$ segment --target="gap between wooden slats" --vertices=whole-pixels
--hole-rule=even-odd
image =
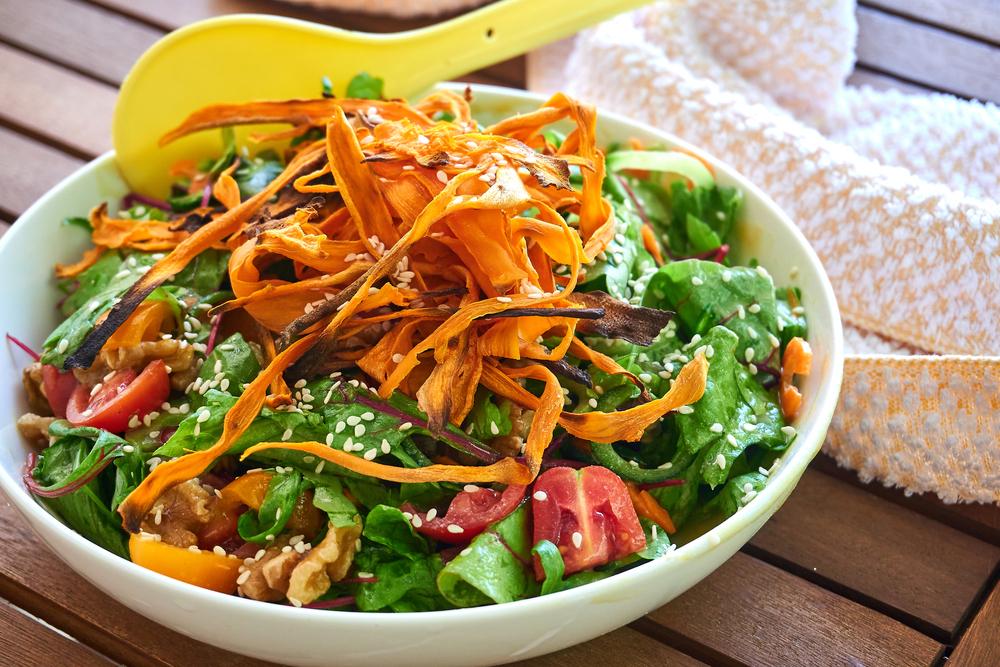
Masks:
[[[784,506],[752,540],[746,551],[822,586],[890,616],[942,642],[949,642],[989,581],[1000,558],[1000,549],[912,511],[892,504],[823,473],[808,470]]]
[[[0,219],[12,221],[37,199],[63,178],[82,166],[83,161],[51,147],[38,142],[0,126],[0,154],[9,157],[0,161]]]
[[[995,74],[1000,68],[1000,48],[937,28],[919,24],[881,11],[859,6],[856,12],[858,23],[857,61],[866,66],[945,91],[983,100],[1000,101],[1000,78]]]
[[[888,617],[817,586],[743,553],[738,553],[707,578],[685,594],[633,624],[635,628],[711,664],[776,666],[797,665],[835,665],[856,664],[909,667],[934,664],[943,647],[932,639]]]
[[[74,667],[110,667],[115,663],[86,646],[46,626],[8,601],[0,599],[0,664],[21,667],[47,667],[58,664],[72,665]]]
[[[628,627],[624,627],[595,639],[548,655],[522,662],[514,663],[515,667],[562,667],[568,665],[597,665],[602,664],[627,665],[631,667],[698,667],[706,664],[661,642]]]
[[[984,603],[957,644],[948,657],[948,667],[993,667],[1000,664],[1000,641],[997,640],[1000,627],[1000,582],[996,582]]]
[[[934,25],[950,31],[962,33],[1000,45],[1000,8],[995,0],[862,0],[861,5],[885,10],[917,21]]]
[[[32,136],[80,157],[92,157],[110,148],[110,127],[116,89],[60,67],[6,45],[0,44],[0,90],[14,92],[4,95],[0,110],[0,123]]]

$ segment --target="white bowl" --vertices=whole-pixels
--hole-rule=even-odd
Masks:
[[[720,183],[741,188],[746,201],[735,250],[737,259],[758,258],[779,283],[800,285],[809,317],[809,338],[814,354],[813,372],[803,383],[804,409],[796,424],[799,434],[766,487],[747,506],[709,532],[664,557],[602,581],[552,595],[495,606],[424,613],[371,613],[310,610],[257,602],[205,590],[162,576],[115,556],[84,539],[34,501],[21,482],[21,470],[29,449],[16,433],[13,423],[26,408],[19,375],[28,360],[11,344],[0,355],[0,486],[37,533],[68,565],[100,589],[144,616],[196,639],[254,657],[295,665],[325,665],[334,658],[339,665],[454,665],[493,664],[532,657],[582,642],[624,625],[672,600],[713,571],[749,540],[786,499],[823,442],[837,402],[842,376],[842,331],[834,293],[818,259],[798,229],[772,201],[732,169],[670,135],[612,113],[601,112],[599,126],[601,144],[637,138],[645,143],[682,147],[712,164]],[[37,347],[58,322],[52,264],[75,260],[87,244],[83,233],[59,225],[64,217],[84,214],[98,201],[117,202],[127,189],[116,170],[112,152],[87,164],[36,202],[0,241],[0,298],[4,315],[3,329]],[[488,119],[536,108],[543,99],[522,91],[474,85],[476,116]]]

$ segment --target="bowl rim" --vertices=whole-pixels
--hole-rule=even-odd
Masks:
[[[829,379],[817,396],[812,427],[805,442],[801,431],[795,444],[781,458],[781,464],[762,491],[737,512],[692,541],[669,552],[665,555],[599,581],[557,593],[498,604],[425,612],[382,612],[342,611],[324,616],[343,621],[376,620],[387,629],[422,619],[428,621],[452,621],[501,620],[530,609],[536,613],[553,612],[565,605],[597,597],[631,581],[653,576],[674,561],[700,558],[751,525],[793,490],[805,469],[820,449],[838,401],[843,373],[843,335],[839,310],[831,283],[815,251],[798,228],[775,202],[733,167],[674,135],[627,116],[598,107],[598,122],[604,119],[628,125],[661,137],[670,144],[694,154],[737,183],[747,197],[756,199],[771,213],[782,233],[791,236],[804,251],[819,279],[819,288],[832,325],[829,349]],[[119,557],[91,542],[62,522],[34,499],[21,483],[0,466],[0,490],[4,491],[12,504],[34,524],[39,522],[94,558],[111,574],[120,566],[143,583],[207,606],[237,605],[234,611],[263,618],[304,621],[327,611],[266,603],[208,590],[162,575]],[[36,211],[57,198],[67,186],[114,162],[114,151],[108,151],[82,166],[50,189],[17,219],[32,217]],[[434,89],[463,90],[468,84],[473,91],[522,103],[541,105],[547,97],[533,92],[486,84],[451,83],[439,83]],[[26,226],[14,224],[0,241],[0,258]],[[2,431],[7,437],[14,437],[11,429],[6,424]]]

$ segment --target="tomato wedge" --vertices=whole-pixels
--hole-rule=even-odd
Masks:
[[[74,390],[66,406],[66,418],[75,425],[96,427],[117,433],[126,431],[131,416],[142,417],[158,408],[170,395],[170,382],[165,363],[158,359],[150,362],[138,377],[132,369],[117,370],[92,397],[92,389],[81,385]]]
[[[204,588],[230,594],[236,591],[240,565],[244,564],[241,559],[218,555],[211,551],[194,551],[155,540],[145,539],[141,535],[132,534],[129,540],[130,559],[136,564],[169,577]]]
[[[484,531],[487,526],[509,515],[524,498],[526,487],[519,485],[510,485],[501,493],[489,488],[479,487],[461,491],[453,499],[444,516],[437,516],[435,510],[428,512],[417,512],[408,504],[403,505],[402,509],[414,514],[413,526],[418,533],[449,544],[465,544]]]
[[[645,536],[630,498],[625,483],[611,471],[601,466],[590,466],[580,470],[564,467],[551,468],[536,479],[532,497],[533,541],[549,540],[558,547],[563,557],[566,575],[606,564],[641,550],[646,546]],[[536,579],[544,581],[545,574],[537,555],[534,560]]]
[[[67,405],[71,396],[79,384],[72,372],[64,372],[52,365],[42,365],[41,371],[44,393],[55,416],[59,418],[65,418]]]

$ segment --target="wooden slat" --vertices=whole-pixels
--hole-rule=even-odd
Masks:
[[[867,66],[939,89],[994,102],[1000,101],[1000,78],[996,74],[1000,67],[1000,49],[944,30],[920,24],[870,8],[857,7],[858,28],[857,61]]]
[[[0,664],[15,667],[50,667],[54,665],[70,665],[74,667],[111,667],[112,662],[85,646],[52,630],[5,601],[0,600]]]
[[[92,0],[92,2],[137,18],[164,30],[171,30],[191,22],[224,14],[241,12],[275,14],[309,20],[347,29],[371,32],[394,32],[413,29],[436,23],[449,17],[449,15],[430,17],[400,18],[322,9],[271,0],[176,0],[166,3],[159,0]],[[526,80],[525,58],[519,57],[480,70],[477,74],[482,82],[523,88]],[[356,65],[359,70],[364,68],[364,62]],[[457,80],[467,80],[465,76]]]
[[[854,86],[868,85],[878,90],[887,90],[894,89],[908,93],[923,94],[934,92],[934,89],[901,80],[895,77],[874,71],[858,65],[847,79],[847,83]]]
[[[816,469],[891,502],[932,518],[956,529],[1000,547],[1000,506],[993,504],[945,504],[932,493],[906,495],[901,489],[886,487],[876,482],[866,484],[860,481],[855,471],[839,467],[833,459],[821,453],[812,463],[812,468]]]
[[[978,597],[1000,558],[1000,549],[902,507],[890,503],[829,476],[809,470],[781,509],[752,540],[751,546],[767,554],[769,560],[880,609],[885,609],[914,626],[947,642],[959,626],[967,609]]]
[[[76,70],[85,72],[106,82],[119,84],[139,55],[161,36],[163,32],[99,7],[70,0],[48,0],[26,3],[13,0],[0,0],[0,39]]]
[[[82,160],[40,143],[0,126],[0,154],[9,157],[0,161],[0,216],[12,220],[19,216],[24,210],[49,189],[83,164]]]
[[[0,122],[22,129],[79,155],[93,156],[110,148],[110,125],[116,92],[114,88],[72,72],[6,45],[0,43],[0,91],[5,91],[0,100]]]
[[[164,667],[170,665],[230,665],[234,667],[264,667],[270,664],[217,649],[188,638],[149,621],[109,598],[73,572],[44,546],[4,497],[0,494],[0,543],[4,544],[3,557],[0,561],[0,595],[13,603],[115,660],[128,665]]]
[[[930,638],[896,621],[745,554],[738,553],[714,573],[685,594],[635,624],[645,632],[700,658],[705,650],[710,663],[755,665],[783,667],[789,665],[868,665],[912,667],[933,664],[942,646]]]
[[[924,22],[935,24],[944,28],[976,36],[995,43],[1000,43],[1000,8],[995,0],[865,0],[860,4],[885,9]]]
[[[625,627],[585,643],[548,655],[524,662],[514,663],[517,667],[562,667],[568,665],[597,665],[601,664],[628,665],[632,667],[697,667],[705,664],[702,662],[630,628]]]
[[[979,612],[975,617],[948,660],[949,667],[994,667],[1000,664],[1000,582],[994,588]]]

